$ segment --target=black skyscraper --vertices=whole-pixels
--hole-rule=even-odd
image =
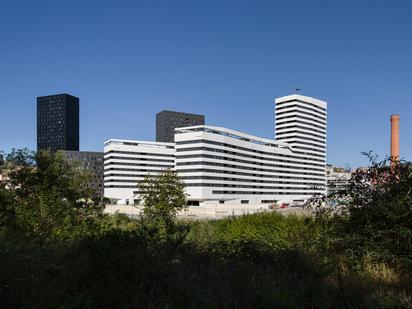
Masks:
[[[174,142],[174,128],[193,126],[200,125],[205,125],[205,116],[196,114],[185,113],[172,111],[161,111],[156,116],[156,141],[161,142]]]
[[[37,99],[37,150],[48,149],[53,151],[60,150],[79,150],[79,98],[66,94],[57,94],[59,95],[54,95],[39,97]]]

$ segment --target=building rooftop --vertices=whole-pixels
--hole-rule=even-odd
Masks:
[[[130,140],[118,139],[110,139],[104,143],[105,146],[112,145],[110,144],[125,145],[140,146],[151,147],[155,147],[160,148],[158,147],[167,148],[174,148],[174,143],[159,142],[151,141]]]
[[[178,135],[179,133],[202,132],[206,132],[221,135],[228,137],[261,145],[278,148],[287,148],[293,150],[289,144],[282,142],[265,138],[258,137],[241,132],[221,127],[212,126],[206,125],[200,125],[198,126],[193,126],[180,128],[176,128],[175,131]]]
[[[327,109],[327,102],[314,98],[297,94],[291,94],[293,95],[289,95],[281,97],[275,99],[275,103],[278,103],[290,101],[302,101],[313,104],[319,107]]]

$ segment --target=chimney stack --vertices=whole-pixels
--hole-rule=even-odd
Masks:
[[[390,122],[391,120],[391,153],[390,151],[391,166],[394,166],[395,162],[399,160],[399,124],[400,116],[397,114],[393,114],[395,115],[391,115]]]

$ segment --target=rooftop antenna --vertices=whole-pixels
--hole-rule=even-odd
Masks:
[[[301,88],[295,88],[296,94],[301,94],[302,90]]]

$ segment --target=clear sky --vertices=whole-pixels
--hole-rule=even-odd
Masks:
[[[382,158],[389,153],[390,113],[401,114],[401,155],[410,161],[412,153],[412,139],[408,136],[412,129],[412,1],[347,0],[343,1],[274,1],[210,1],[156,1],[84,1],[0,0],[0,149],[8,151],[13,147],[36,149],[36,96],[67,92],[80,98],[80,150],[102,150],[104,141],[110,138],[155,140],[155,113],[165,109],[205,114],[207,124],[221,126],[268,138],[274,137],[274,98],[292,93],[296,87],[304,89],[302,94],[328,101],[328,163],[340,165],[349,164],[354,167],[368,163],[359,152],[373,150]]]

